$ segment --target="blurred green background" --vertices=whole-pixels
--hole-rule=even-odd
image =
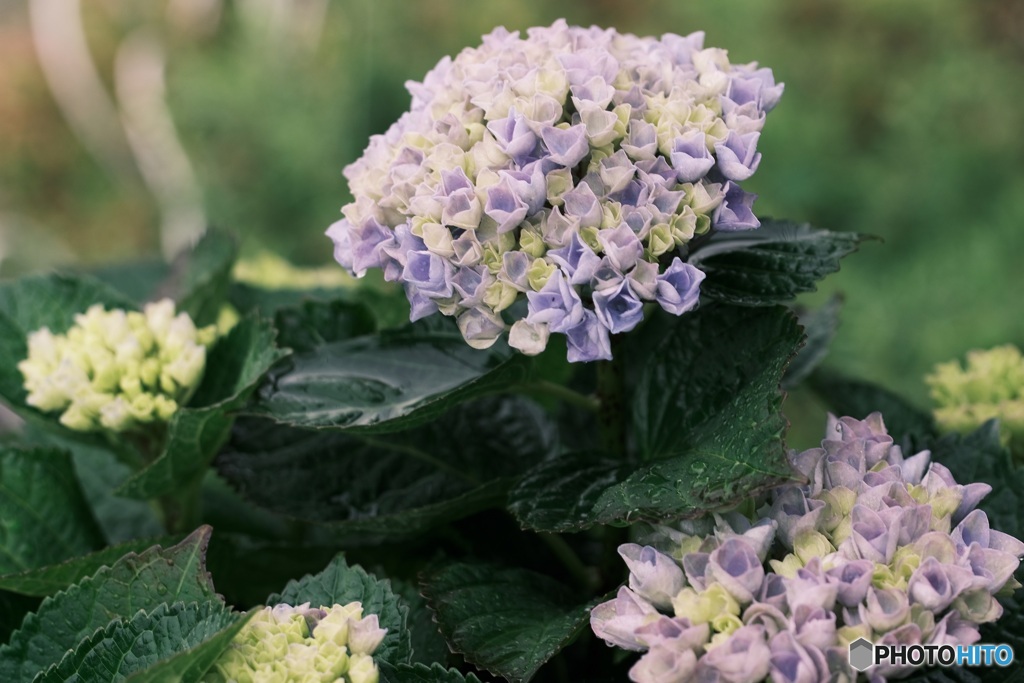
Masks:
[[[0,275],[9,276],[66,262],[100,263],[156,254],[173,246],[169,232],[204,220],[239,232],[249,253],[265,246],[303,265],[329,262],[332,248],[323,234],[349,196],[340,169],[359,156],[370,134],[382,131],[409,105],[403,82],[421,77],[439,59],[474,44],[497,24],[516,30],[566,17],[573,24],[597,24],[639,34],[707,32],[707,45],[727,48],[733,61],[759,60],[786,83],[786,94],[769,119],[761,143],[764,159],[749,187],[760,194],[758,212],[838,230],[869,232],[885,240],[866,244],[808,303],[840,290],[847,300],[829,364],[927,403],[922,376],[935,362],[961,356],[969,348],[1024,341],[1024,4],[1016,0],[781,0],[481,1],[457,0],[82,0],[23,0],[0,0]],[[92,73],[71,40],[78,19]]]

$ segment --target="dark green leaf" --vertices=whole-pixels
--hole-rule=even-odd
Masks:
[[[423,592],[452,650],[464,655],[467,661],[515,683],[529,680],[543,664],[569,644],[587,625],[591,604],[580,605],[567,588],[546,576],[531,571],[484,564],[453,563],[428,573],[423,579]]]
[[[56,564],[25,571],[0,576],[0,589],[25,595],[44,597],[65,589],[98,571],[102,567],[112,565],[119,559],[127,554],[141,552],[156,545],[169,545],[181,540],[181,538],[164,537],[155,539],[142,539],[130,541]]]
[[[79,486],[70,455],[54,449],[24,450],[0,446],[0,575],[32,570],[88,553],[104,545],[103,535],[92,514]]]
[[[376,329],[376,322],[369,309],[361,304],[335,300],[329,302],[307,301],[297,306],[278,309],[274,316],[275,326],[278,332],[278,342],[281,346],[304,352],[312,351],[317,347],[328,343],[337,342],[373,333]]]
[[[410,307],[400,287],[390,291],[385,291],[391,283],[384,285],[385,289],[372,285],[355,288],[317,288],[304,290],[290,289],[266,289],[245,283],[232,283],[229,294],[230,301],[241,312],[257,311],[267,316],[272,315],[281,308],[298,306],[308,301],[323,302],[340,301],[363,304],[371,310],[379,329],[394,329],[408,324]]]
[[[555,430],[546,413],[530,401],[514,397],[490,397],[460,405],[432,422],[409,431],[378,436],[327,431],[306,431],[279,426],[264,420],[241,420],[228,449],[217,458],[216,469],[249,500],[260,506],[290,517],[339,526],[341,531],[409,535],[438,524],[462,518],[488,507],[502,506],[510,482],[554,451]]]
[[[165,261],[157,259],[152,259],[136,262],[115,264],[84,271],[83,274],[100,281],[129,298],[138,306],[152,300],[154,294],[161,282],[167,275],[170,269]]]
[[[408,625],[410,633],[414,662],[426,665],[434,664],[440,668],[440,664],[448,664],[451,653],[433,618],[433,614],[429,609],[425,600],[420,594],[418,585],[406,581],[391,579],[393,588],[409,608]]]
[[[109,543],[114,544],[134,539],[155,537],[165,531],[155,508],[144,501],[125,498],[114,493],[132,474],[133,470],[106,451],[75,445],[73,452],[73,459],[82,488],[91,508]]]
[[[805,343],[787,368],[782,383],[783,388],[788,390],[800,384],[826,357],[831,343],[839,327],[839,315],[842,304],[842,296],[834,295],[820,308],[811,310],[801,309],[797,311],[798,321],[804,329]]]
[[[164,603],[177,602],[206,602],[218,599],[203,564],[210,533],[209,527],[202,527],[176,546],[166,549],[154,548],[137,555],[130,554],[66,590],[44,600],[37,612],[28,615],[6,645],[0,647],[0,681],[7,683],[28,683],[39,672],[60,661],[68,650],[100,628],[106,627],[111,620],[131,618],[140,609],[151,610]]]
[[[85,312],[91,305],[101,304],[109,308],[134,309],[131,300],[92,278],[58,275],[28,277],[0,285],[0,393],[15,409],[35,411],[24,404],[26,395],[22,376],[16,365],[27,356],[27,338],[30,333],[44,327],[48,328],[54,333],[63,333],[74,324],[74,314]]]
[[[157,289],[154,298],[171,297],[177,302],[177,308],[188,313],[198,326],[207,325],[216,322],[221,308],[226,300],[231,278],[231,270],[237,257],[238,245],[234,238],[221,230],[209,229],[191,249],[180,254],[171,265],[170,273]]]
[[[268,606],[281,603],[296,605],[308,602],[315,606],[343,605],[355,601],[361,602],[364,615],[377,614],[380,626],[389,630],[382,643],[374,653],[375,659],[393,664],[409,663],[411,655],[410,637],[407,627],[408,609],[393,592],[389,580],[380,580],[369,574],[358,565],[349,567],[340,553],[325,570],[315,575],[308,575],[298,581],[292,581],[287,584],[281,594],[270,596],[267,601]]]
[[[814,392],[820,396],[833,414],[861,419],[874,412],[881,412],[889,432],[897,443],[912,445],[922,444],[934,438],[937,431],[931,415],[919,409],[891,391],[869,382],[848,378],[836,372],[819,370],[810,377],[810,385]]]
[[[840,259],[855,250],[864,237],[856,233],[834,232],[788,222],[765,219],[759,229],[747,232],[718,232],[691,254],[688,261],[708,274],[701,286],[702,296],[719,301],[747,306],[763,306],[786,302],[801,293],[815,290],[817,281],[838,270]]]
[[[523,478],[510,495],[510,508],[525,527],[547,531],[575,531],[597,524],[627,524],[641,519],[654,520],[692,516],[732,503],[793,478],[781,437],[787,423],[780,412],[779,378],[802,337],[794,317],[783,308],[709,307],[677,319],[670,326],[658,325],[643,329],[643,334],[657,333],[657,343],[648,343],[649,355],[633,395],[631,424],[640,455],[640,463],[583,451],[543,463]]]
[[[525,357],[513,352],[502,339],[486,351],[475,350],[467,345],[451,320],[420,321],[401,330],[324,345],[306,353],[298,353],[271,373],[258,391],[252,412],[293,426],[346,428],[367,431],[396,431],[429,421],[460,402],[513,385],[526,377],[529,365]]]
[[[379,665],[380,683],[479,683],[479,679],[471,673],[465,675],[455,669],[446,669],[443,665],[435,663],[430,666],[420,663],[410,665],[402,664],[395,667],[382,661]]]
[[[982,482],[992,486],[992,492],[981,501],[979,507],[987,513],[993,528],[1019,538],[1024,537],[1024,468],[1016,466],[1008,450],[1000,444],[998,423],[993,420],[986,423],[973,433],[967,435],[949,434],[929,444],[933,461],[943,464],[949,469],[958,483],[963,484]]]
[[[232,638],[245,624],[245,616],[228,610],[220,602],[188,603],[177,602],[171,605],[163,604],[150,611],[140,611],[129,619],[117,619],[82,641],[60,661],[35,679],[35,683],[118,683],[125,680],[141,683],[146,680],[155,683],[172,680],[182,683],[197,683],[226,648]]]
[[[118,490],[119,495],[142,499],[168,494],[197,481],[207,470],[215,454],[227,439],[232,421],[228,412],[238,407],[246,399],[260,379],[275,362],[288,354],[275,346],[275,330],[265,321],[251,315],[237,324],[226,337],[218,341],[210,353],[204,378],[190,405],[197,406],[182,409],[175,413],[169,423],[166,443],[160,456],[125,482]]]
[[[39,607],[40,599],[0,590],[0,643],[7,642],[11,635],[20,625],[24,617]]]

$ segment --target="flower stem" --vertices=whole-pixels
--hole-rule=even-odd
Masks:
[[[563,385],[547,380],[539,380],[518,385],[512,389],[527,394],[537,394],[546,395],[592,412],[600,412],[600,403],[596,398],[582,394]]]
[[[599,404],[599,426],[603,448],[610,454],[625,457],[627,450],[623,386],[623,372],[621,352],[616,353],[613,347],[613,359],[609,361],[599,361],[597,365],[597,389]]]
[[[538,535],[578,584],[589,594],[593,593],[599,587],[599,575],[595,569],[585,565],[568,543],[560,535],[548,533],[539,533]]]

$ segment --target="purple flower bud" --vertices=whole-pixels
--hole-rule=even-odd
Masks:
[[[803,568],[798,570],[795,577],[786,581],[787,602],[791,610],[795,610],[801,605],[808,605],[815,608],[819,607],[829,610],[833,610],[838,593],[838,586],[829,582],[822,572],[819,559],[815,558]]]
[[[600,638],[606,641],[609,645],[635,651],[642,651],[646,646],[636,637],[635,632],[639,627],[657,620],[660,616],[653,606],[629,589],[623,586],[619,589],[616,598],[596,606],[591,612],[590,621],[592,630]]]
[[[528,125],[524,117],[513,107],[506,118],[496,120],[487,124],[487,128],[494,136],[500,148],[518,164],[522,165],[533,154],[538,142],[537,137]]]
[[[967,515],[973,511],[983,498],[987,496],[992,490],[991,485],[984,483],[971,483],[961,487],[961,502],[953,514],[951,521],[955,524],[959,524]]]
[[[879,514],[862,505],[856,504],[852,511],[852,538],[859,557],[876,562],[887,563],[891,560],[898,541],[898,533],[891,533]]]
[[[473,184],[466,175],[464,169],[457,167],[453,169],[441,171],[441,185],[439,191],[439,196],[449,197],[459,191],[464,190],[474,190]]]
[[[630,119],[628,134],[621,144],[621,148],[634,161],[654,159],[658,147],[656,130],[653,125],[640,119]]]
[[[724,197],[712,216],[712,223],[716,229],[724,231],[734,231],[758,228],[761,224],[752,211],[753,202],[758,198],[756,194],[746,192],[733,182],[727,182],[724,189]]]
[[[585,84],[593,78],[598,77],[609,83],[614,81],[619,69],[619,62],[605,49],[592,48],[579,50],[574,53],[561,53],[556,56],[565,70],[565,74],[571,86]]]
[[[983,586],[992,593],[999,592],[1013,575],[1021,562],[1012,554],[978,545],[972,545],[966,555],[968,565],[973,575],[970,587]]]
[[[725,641],[713,648],[699,661],[696,673],[698,681],[715,680],[732,683],[759,683],[769,675],[771,654],[763,628],[752,625],[742,627],[733,632]]]
[[[596,360],[611,360],[611,345],[607,328],[602,325],[593,311],[584,309],[584,318],[579,324],[565,331],[568,347],[567,356],[568,362],[588,362]]]
[[[527,204],[528,210],[527,215],[531,216],[537,213],[543,208],[546,198],[546,183],[541,162],[533,162],[519,170],[499,171],[498,175],[503,179],[508,179],[510,187],[519,198]]]
[[[676,171],[679,182],[695,182],[706,175],[715,162],[706,145],[706,136],[702,131],[694,130],[676,139],[673,144],[673,151],[670,156],[672,168]]]
[[[816,683],[823,680],[829,680],[827,663],[824,656],[819,649],[802,644],[789,631],[780,631],[770,641],[771,680],[775,683]]]
[[[679,315],[694,308],[699,300],[700,283],[706,278],[705,273],[693,265],[682,262],[679,257],[674,257],[672,263],[658,278],[656,299],[663,309],[675,315]]]
[[[623,150],[619,150],[612,155],[601,160],[599,164],[598,174],[608,193],[615,193],[623,190],[626,186],[636,175],[636,167]]]
[[[974,574],[968,569],[953,565],[943,565],[933,557],[927,557],[914,572],[910,579],[907,590],[910,600],[935,613],[942,612],[971,582]]]
[[[641,258],[643,254],[643,245],[628,225],[622,224],[615,228],[603,230],[598,233],[598,239],[607,256],[616,269],[623,273],[631,269]]]
[[[415,285],[407,282],[404,286],[406,295],[411,307],[410,320],[414,322],[437,312],[438,308],[436,302],[422,294]]]
[[[520,225],[526,216],[529,208],[526,202],[516,194],[508,177],[504,177],[495,185],[487,189],[487,201],[483,212],[497,223],[497,230],[499,234],[511,231]]]
[[[417,288],[420,293],[432,298],[446,298],[452,296],[453,288],[451,281],[453,274],[453,267],[450,262],[428,251],[416,251],[408,254],[408,259],[402,274],[403,279]]]
[[[580,297],[565,278],[561,270],[556,270],[539,292],[528,291],[529,312],[526,320],[532,324],[546,323],[551,331],[562,333],[577,329],[586,322],[585,314],[595,315],[584,309]],[[610,342],[607,350],[610,355]],[[581,342],[586,340],[586,334]],[[596,315],[593,320],[596,324]]]
[[[990,530],[989,535],[989,547],[993,549],[1008,553],[1013,556],[1019,558],[1024,556],[1024,543],[1016,538],[1005,533],[995,530]]]
[[[754,602],[743,611],[743,624],[759,626],[763,628],[767,637],[770,638],[780,631],[788,630],[790,626],[790,618],[777,606],[764,602]],[[779,585],[781,586],[782,577],[775,574],[768,574],[765,579],[775,577],[780,580]]]
[[[770,573],[765,575],[765,579],[757,595],[756,599],[760,603],[771,606],[779,610],[789,611],[786,590],[786,581],[781,575],[774,573]]]
[[[707,642],[710,636],[710,628],[707,623],[693,624],[686,617],[677,617],[671,618],[661,614],[657,620],[638,627],[635,631],[636,638],[647,647],[665,646],[678,651],[692,650],[699,651]]]
[[[874,564],[871,560],[861,559],[863,560],[854,560],[826,571],[827,580],[838,587],[837,599],[839,603],[847,607],[854,607],[865,599],[868,589],[871,585],[873,576]]]
[[[859,613],[862,621],[868,624],[876,632],[890,632],[906,622],[910,615],[909,601],[906,593],[897,589],[880,589],[872,587],[868,591],[865,602],[859,606]]]
[[[636,265],[626,276],[634,293],[641,299],[649,301],[655,299],[657,291],[658,282],[657,278],[659,269],[656,263],[640,260]]]
[[[685,575],[689,583],[698,590],[703,590],[706,586],[705,577],[708,571],[710,554],[706,552],[693,552],[685,555],[682,559],[682,563]]]
[[[643,317],[643,304],[632,291],[629,280],[623,278],[618,286],[597,291],[592,294],[595,312],[600,322],[613,334],[630,331],[640,323]]]
[[[986,549],[990,546],[990,532],[989,521],[986,513],[980,510],[974,510],[963,519],[952,531],[951,536],[958,549],[969,547],[975,543]]]
[[[697,658],[693,651],[689,650],[680,651],[672,647],[659,645],[654,647],[632,666],[629,672],[629,679],[635,683],[673,683],[690,680],[697,663]]]
[[[332,240],[334,247],[334,259],[344,268],[351,273],[355,273],[353,266],[353,257],[351,247],[351,234],[352,226],[348,219],[344,218],[330,225],[325,234]]]
[[[615,88],[606,80],[599,76],[595,76],[583,83],[573,84],[570,89],[574,103],[579,110],[581,102],[585,102],[592,103],[601,109],[605,108],[610,104],[615,93]]]
[[[561,166],[569,168],[575,167],[589,152],[589,145],[586,133],[586,126],[579,124],[564,130],[553,126],[547,126],[541,129],[540,133],[548,153],[547,158]]]
[[[580,240],[579,235],[574,232],[568,245],[558,249],[550,250],[547,254],[551,261],[560,266],[569,276],[571,284],[588,284],[601,262],[601,258],[587,245]]]
[[[721,541],[735,537],[740,537],[752,546],[761,564],[765,562],[774,540],[777,527],[777,523],[769,518],[762,519],[753,524],[741,513],[733,511],[720,514],[714,513],[716,524],[714,532],[715,537]]]
[[[742,181],[748,179],[756,170],[762,156],[756,152],[756,146],[760,136],[759,132],[753,132],[742,135],[738,135],[735,131],[731,131],[724,142],[716,143],[715,147],[719,172],[725,177],[733,181]]]
[[[825,501],[807,498],[803,491],[795,487],[788,487],[778,493],[772,505],[770,516],[778,523],[777,532],[779,538],[787,548],[792,549],[796,536],[802,532],[816,529],[825,507]]]
[[[476,307],[481,303],[486,289],[494,279],[484,266],[459,267],[451,279],[452,285],[462,298],[460,305],[467,307]]]
[[[762,584],[765,574],[764,569],[753,547],[741,537],[734,537],[725,541],[710,555],[706,573],[706,581],[719,583],[742,604],[751,602]]]
[[[659,552],[650,546],[642,546],[632,543],[619,545],[618,552],[630,569],[629,584],[630,588],[657,607],[668,610],[671,606],[671,599],[686,585],[682,569],[669,557]]]
[[[586,182],[579,182],[577,186],[563,195],[564,211],[567,216],[577,218],[581,227],[596,227],[600,225],[603,215],[601,203],[591,187]]]
[[[652,196],[652,188],[650,184],[638,178],[629,180],[623,189],[617,192],[608,194],[607,199],[618,202],[624,206],[629,206],[634,207],[646,205]]]
[[[823,650],[835,644],[836,634],[836,613],[819,606],[801,604],[794,607],[791,626],[793,634],[799,643],[805,647]]]

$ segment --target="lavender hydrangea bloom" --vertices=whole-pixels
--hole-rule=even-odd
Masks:
[[[483,38],[483,45],[442,60],[420,83],[410,82],[411,108],[383,134],[372,137],[362,157],[345,169],[354,200],[343,208],[344,219],[328,228],[338,263],[358,276],[380,267],[387,281],[402,281],[415,319],[436,312],[456,318],[468,342],[477,347],[490,341],[496,327],[516,330],[513,346],[528,354],[541,352],[551,333],[566,334],[571,361],[609,358],[609,335],[629,331],[642,321],[644,304],[655,301],[677,316],[696,307],[702,272],[685,263],[689,241],[709,231],[757,228],[752,196],[737,185],[755,172],[761,156],[755,150],[766,116],[783,91],[768,69],[730,63],[726,51],[704,47],[702,33],[645,38],[602,29],[571,27],[562,21],[519,35],[500,28]],[[549,290],[542,301],[535,297],[552,279],[556,271],[576,296],[559,293],[566,315],[556,322]],[[517,319],[516,299],[529,299],[528,317]]]
[[[1024,542],[991,528],[986,513],[974,508],[990,487],[957,483],[947,468],[931,462],[927,451],[906,458],[887,433],[880,414],[862,420],[828,418],[828,436],[819,448],[790,455],[795,469],[806,477],[806,483],[782,486],[761,502],[752,520],[735,511],[657,528],[646,546],[628,544],[619,549],[631,569],[629,600],[618,599],[597,607],[595,632],[607,642],[645,653],[630,671],[630,680],[688,683],[711,681],[783,681],[791,683],[857,679],[847,660],[849,642],[863,636],[874,643],[971,644],[980,638],[977,625],[998,619],[1003,612],[995,594],[1019,587],[1012,576],[1024,554]],[[873,667],[872,682],[907,675],[908,666]],[[619,610],[634,616],[613,623],[633,630],[609,632],[607,615]]]

